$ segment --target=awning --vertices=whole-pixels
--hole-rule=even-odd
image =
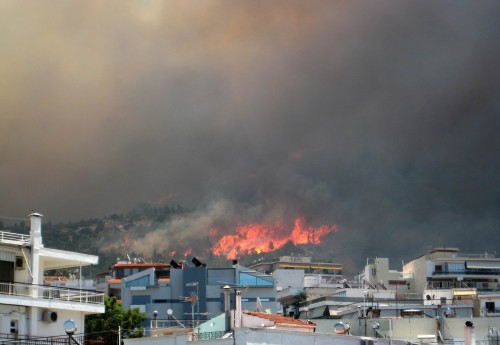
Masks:
[[[500,261],[466,261],[465,263],[465,267],[469,269],[500,269]]]
[[[456,296],[470,296],[475,295],[477,294],[476,290],[455,290],[454,292],[453,290],[453,295]]]

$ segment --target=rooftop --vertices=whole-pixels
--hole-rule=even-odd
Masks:
[[[276,324],[284,324],[291,325],[304,326],[306,325],[315,326],[316,324],[310,321],[306,321],[289,317],[282,316],[280,315],[272,314],[257,312],[243,311],[244,314],[258,317],[272,321]]]

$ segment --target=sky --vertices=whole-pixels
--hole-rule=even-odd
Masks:
[[[476,253],[498,251],[500,219],[500,4],[496,1],[469,2],[463,1],[251,1],[62,1],[24,2],[6,0],[0,2],[0,216],[25,218],[33,209],[45,215],[45,221],[74,221],[128,211],[141,202],[180,205],[196,209],[196,217],[167,225],[170,232],[189,237],[216,225],[229,234],[237,223],[291,221],[301,215],[312,225],[335,224],[338,230],[325,240],[327,251],[340,260],[375,256],[409,260],[432,246],[445,245]]]

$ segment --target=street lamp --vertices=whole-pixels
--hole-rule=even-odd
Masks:
[[[73,342],[77,344],[79,343],[71,336],[77,331],[77,326],[74,320],[70,319],[68,320],[67,320],[63,323],[63,327],[65,331],[69,338],[68,344],[72,344],[72,342]]]
[[[158,311],[154,310],[156,311],[153,311],[153,324],[154,328],[158,328]]]

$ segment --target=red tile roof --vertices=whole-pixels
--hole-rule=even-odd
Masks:
[[[310,321],[306,321],[289,317],[273,314],[263,313],[257,312],[243,311],[243,313],[249,315],[258,317],[272,321],[277,325],[280,324],[294,325],[301,326],[305,326],[309,325],[315,328],[316,324]]]
[[[116,279],[111,279],[106,282],[110,284],[117,283],[121,283],[122,279],[120,279],[114,278]]]

